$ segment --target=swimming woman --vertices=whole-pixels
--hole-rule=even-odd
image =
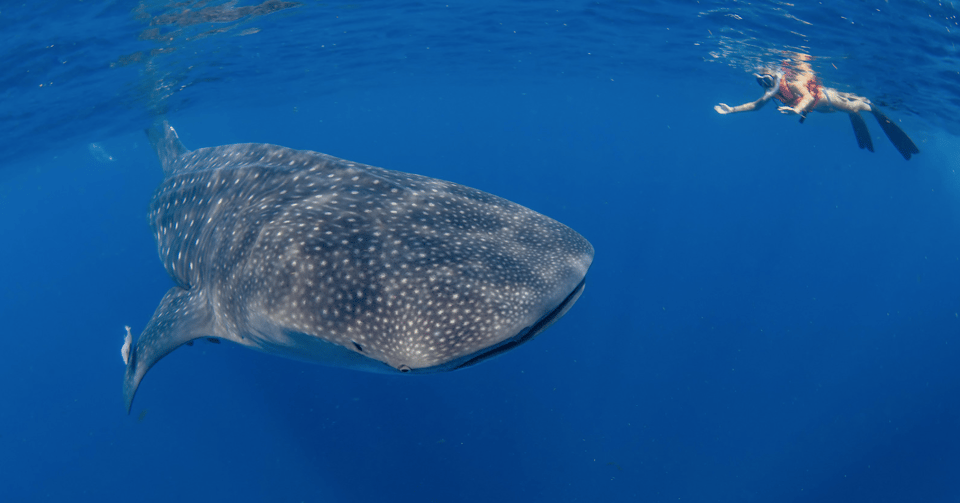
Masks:
[[[867,125],[859,112],[864,111],[872,113],[889,139],[905,159],[909,160],[912,154],[919,153],[919,149],[903,131],[866,98],[823,86],[807,61],[808,57],[799,59],[795,69],[784,63],[780,69],[766,68],[754,74],[759,84],[765,89],[765,94],[755,101],[732,107],[722,102],[713,108],[720,114],[725,114],[758,110],[773,98],[781,104],[777,109],[782,113],[792,113],[800,115],[800,123],[804,122],[808,112],[815,111],[827,113],[840,111],[848,113],[859,147],[874,152],[873,145]]]

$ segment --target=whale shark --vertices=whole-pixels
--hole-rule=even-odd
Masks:
[[[563,316],[580,297],[595,253],[591,244],[573,229],[523,206],[479,190],[448,181],[361,164],[319,153],[266,144],[246,143],[188,150],[164,119],[146,130],[165,175],[151,202],[148,215],[162,263],[175,285],[168,290],[134,345],[129,326],[121,351],[126,367],[123,392],[128,414],[140,382],[151,367],[178,347],[198,339],[225,340],[268,353],[338,367],[384,373],[434,373],[466,368],[531,340]]]

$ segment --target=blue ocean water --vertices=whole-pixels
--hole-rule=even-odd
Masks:
[[[3,501],[339,501],[960,502],[960,291],[960,178],[960,65],[956,6],[934,2],[837,2],[804,6],[777,2],[327,2],[233,1],[0,3],[0,145],[5,155],[0,170],[0,328],[0,489]],[[429,376],[388,376],[321,367],[207,342],[176,350],[150,372],[126,416],[121,395],[124,324],[138,334],[172,283],[158,259],[145,211],[163,173],[142,131],[162,112],[189,148],[244,142],[274,143],[454,181],[513,200],[567,224],[591,241],[597,252],[584,295],[565,317],[536,340],[473,368]],[[751,73],[761,63],[777,63],[788,53],[806,53],[825,84],[869,97],[911,136],[922,152],[906,162],[868,116],[876,153],[859,150],[846,117],[812,113],[804,124],[769,107],[752,114],[717,115],[714,104],[751,102],[762,94]]]

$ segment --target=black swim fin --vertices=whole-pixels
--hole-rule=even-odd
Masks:
[[[858,113],[848,113],[855,135],[859,148],[869,150],[870,152],[874,152],[872,141],[868,128],[862,116]]]
[[[912,154],[919,154],[919,149],[907,135],[894,123],[874,106],[872,112],[883,130],[887,136],[901,154],[906,160],[910,159]]]

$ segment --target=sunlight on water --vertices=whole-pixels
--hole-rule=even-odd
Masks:
[[[815,72],[836,88],[868,97],[899,117],[913,115],[932,127],[960,133],[960,114],[956,7],[931,2],[893,3],[790,4],[779,2],[596,2],[555,5],[547,2],[452,4],[398,4],[375,2],[350,5],[257,0],[244,2],[143,2],[95,11],[73,4],[47,8],[7,7],[2,11],[11,44],[5,46],[4,76],[0,80],[0,115],[11,118],[0,124],[0,139],[9,158],[31,151],[32,142],[64,142],[94,131],[102,138],[143,126],[151,113],[237,105],[271,106],[299,96],[324,96],[344,89],[375,88],[397,82],[464,84],[487,83],[529,77],[548,83],[571,77],[606,80],[641,76],[653,82],[675,80],[694,83],[708,75],[724,75],[712,62],[748,71],[786,51],[810,53]],[[78,131],[50,117],[88,117],[87,126]],[[42,19],[49,32],[32,28],[33,19]],[[410,25],[396,25],[397,15],[412,20]],[[255,95],[244,91],[252,86],[263,90]]]

